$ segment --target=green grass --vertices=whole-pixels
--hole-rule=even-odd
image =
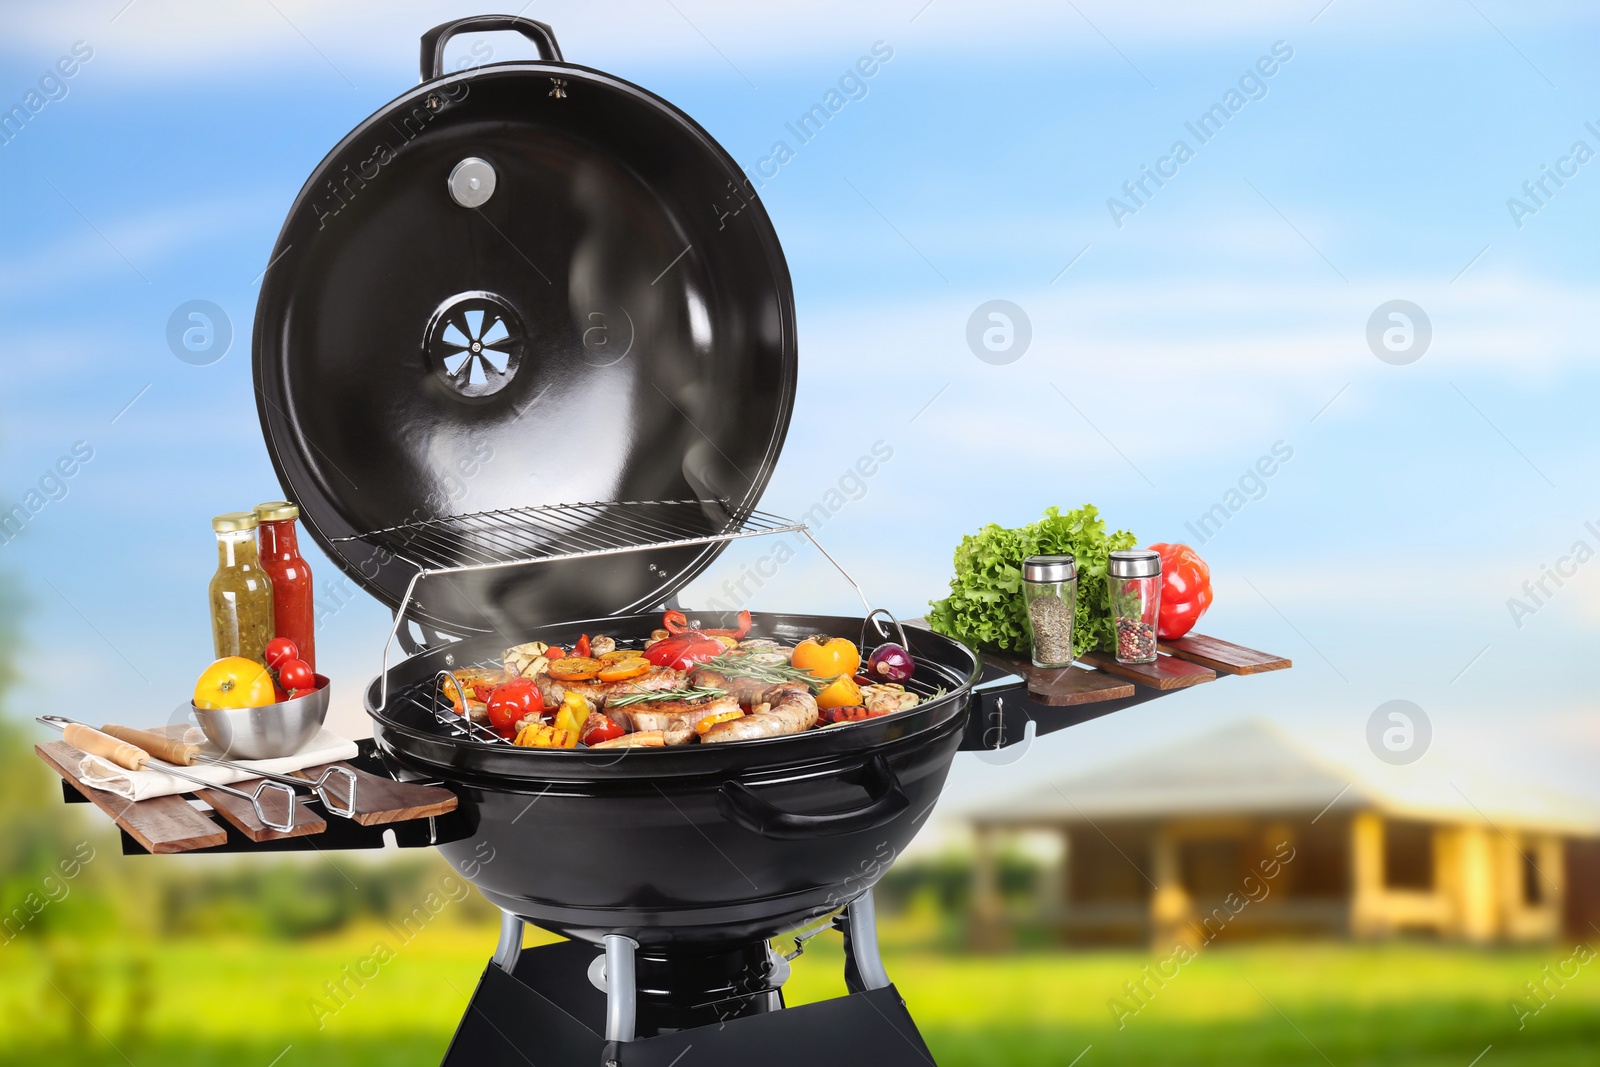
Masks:
[[[1129,951],[977,958],[906,949],[886,953],[890,971],[942,1067],[1030,1064],[1065,1066],[1089,1045],[1080,1067],[1145,1064],[1466,1067],[1491,1044],[1479,1067],[1538,1067],[1596,1062],[1600,1042],[1600,960],[1583,968],[1520,1033],[1508,1001],[1571,950],[1483,951],[1416,945],[1282,944],[1205,950],[1118,1026],[1106,1002],[1136,980],[1152,957]],[[134,941],[81,946],[20,940],[0,949],[0,1065],[58,1063],[178,1067],[207,1064],[265,1067],[282,1053],[279,1067],[437,1064],[492,947],[493,930],[440,923],[403,945],[392,930],[374,927],[311,943],[221,939],[180,942],[160,950]],[[786,993],[793,1004],[840,994],[841,948],[832,934],[817,938],[797,964]],[[381,940],[394,955],[338,1004],[323,988],[370,955]],[[315,1000],[338,1011],[319,1019]]]

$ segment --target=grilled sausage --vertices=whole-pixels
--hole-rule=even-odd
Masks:
[[[728,675],[710,668],[699,668],[690,675],[689,684],[704,687],[721,689],[728,693],[741,705],[752,706],[760,701],[764,692],[769,688],[769,684],[750,678]]]
[[[772,686],[759,695],[761,703],[753,705],[751,714],[712,726],[702,737],[702,743],[714,743],[772,737],[800,733],[812,727],[818,720],[818,706],[815,698],[805,684],[785,682]]]

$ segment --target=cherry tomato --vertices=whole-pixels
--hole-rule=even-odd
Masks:
[[[296,658],[283,663],[278,670],[279,684],[288,691],[308,690],[316,688],[316,675],[310,666],[302,660]]]
[[[596,712],[591,712],[584,724],[581,734],[582,743],[589,746],[596,745],[608,740],[623,736],[624,731],[620,725],[603,714]]]
[[[586,634],[580,636],[573,649],[572,656],[576,657],[587,658],[591,656],[591,648],[588,635]]]
[[[267,666],[275,670],[280,669],[287,663],[300,658],[299,651],[293,640],[276,636],[265,645],[264,658]]]
[[[560,647],[554,646],[549,646],[543,655],[551,661],[567,657],[568,653]]]
[[[542,711],[544,701],[532,679],[518,678],[507,682],[495,688],[487,703],[487,712],[491,725],[503,732],[510,730],[516,722],[531,713]]]

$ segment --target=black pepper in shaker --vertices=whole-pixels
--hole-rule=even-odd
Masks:
[[[1039,667],[1066,667],[1073,662],[1073,634],[1077,595],[1076,561],[1072,555],[1039,555],[1027,557],[1023,565],[1023,594],[1030,637],[1032,662]]]

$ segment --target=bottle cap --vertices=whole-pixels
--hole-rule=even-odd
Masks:
[[[260,522],[273,522],[297,519],[300,513],[297,505],[287,501],[269,501],[255,506],[254,513]]]
[[[254,512],[232,512],[215,516],[212,521],[213,530],[218,533],[241,532],[255,530],[259,524]]]

